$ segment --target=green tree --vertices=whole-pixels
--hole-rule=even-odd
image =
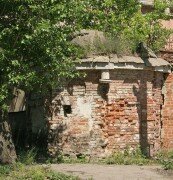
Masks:
[[[172,5],[166,1],[168,0],[155,0],[153,6],[152,11],[145,14],[141,13],[141,3],[137,0],[106,0],[94,1],[90,0],[86,1],[84,0],[80,2],[82,2],[84,7],[82,12],[81,19],[82,25],[88,28],[92,28],[100,30],[105,32],[110,39],[112,39],[114,44],[119,47],[119,49],[115,48],[116,53],[120,51],[120,53],[125,54],[133,53],[140,42],[144,42],[151,48],[156,52],[157,52],[165,45],[166,41],[169,36],[171,32],[163,27],[160,20],[166,20],[170,18],[169,15],[165,15],[165,9]]]
[[[74,71],[73,64],[77,57],[77,48],[70,43],[72,33],[78,29],[78,25],[76,21],[78,18],[80,10],[79,2],[75,0],[63,0],[59,1],[55,0],[0,0],[0,7],[1,8],[0,17],[0,94],[1,126],[3,127],[5,122],[6,122],[8,105],[11,99],[12,91],[14,87],[21,88],[26,92],[32,91],[33,90],[37,92],[42,92],[42,93],[58,84],[65,77],[74,77]],[[2,148],[2,152],[9,152],[7,153],[0,153],[4,155],[0,160],[4,162],[10,152],[10,148],[14,149],[13,145],[9,148],[4,148],[5,140],[4,134],[1,134],[2,138],[0,146]],[[14,157],[6,161],[12,161],[16,158],[13,152]]]

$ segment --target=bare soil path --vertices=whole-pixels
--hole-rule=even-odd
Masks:
[[[162,170],[160,166],[145,166],[125,165],[108,165],[88,164],[51,164],[51,169],[58,172],[62,172],[68,174],[74,175],[79,177],[83,180],[91,180],[89,179],[98,180],[173,180],[173,174],[171,173],[166,173],[166,172]]]

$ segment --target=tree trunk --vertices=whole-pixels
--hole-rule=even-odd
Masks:
[[[0,163],[5,164],[10,164],[15,162],[17,158],[14,144],[13,143],[11,130],[8,120],[7,115],[5,116],[0,109]]]

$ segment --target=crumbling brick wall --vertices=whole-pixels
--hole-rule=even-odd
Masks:
[[[168,74],[170,75],[166,75],[165,79],[166,79],[163,90],[164,96],[164,103],[162,113],[162,133],[163,143],[162,147],[165,149],[173,149],[173,74]]]
[[[87,71],[87,77],[71,82],[65,90],[58,93],[55,90],[52,111],[52,116],[49,121],[49,142],[48,147],[50,154],[55,155],[58,151],[62,151],[64,154],[75,155],[85,154],[90,156],[101,157],[106,156],[117,150],[122,150],[127,147],[134,149],[140,145],[145,153],[149,153],[151,155],[159,150],[161,146],[161,109],[163,101],[162,91],[163,79],[163,73],[150,71],[130,70],[114,70],[110,71],[111,79],[112,81],[108,84],[98,83],[102,72],[94,70],[96,71]]]

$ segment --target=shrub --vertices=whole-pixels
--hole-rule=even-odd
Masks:
[[[35,166],[27,166],[23,164],[19,163],[17,163],[11,166],[0,166],[0,179],[17,180],[31,180],[29,179],[36,180],[42,180],[46,179],[57,180],[77,180],[80,178],[72,176],[63,174],[64,173],[56,173],[50,170],[49,167]]]
[[[18,162],[22,163],[27,165],[32,164],[35,162],[36,162],[37,150],[36,148],[32,148],[32,149],[25,151],[24,150],[19,152],[18,158]]]
[[[173,150],[171,151],[160,151],[156,156],[156,160],[162,165],[165,170],[173,169]]]
[[[0,175],[4,175],[4,176],[8,175],[13,168],[12,166],[8,165],[0,165]]]
[[[46,162],[49,163],[72,163],[70,164],[77,163],[89,163],[89,159],[86,155],[82,154],[78,155],[75,157],[73,157],[69,155],[58,154],[56,157],[49,158]]]
[[[123,151],[125,152],[118,151],[112,154],[112,155],[105,159],[105,162],[108,164],[118,164],[129,165],[133,164],[140,165],[148,164],[150,161],[147,157],[143,155],[140,149],[141,148],[134,149],[136,150],[130,151],[127,147],[127,149]]]

